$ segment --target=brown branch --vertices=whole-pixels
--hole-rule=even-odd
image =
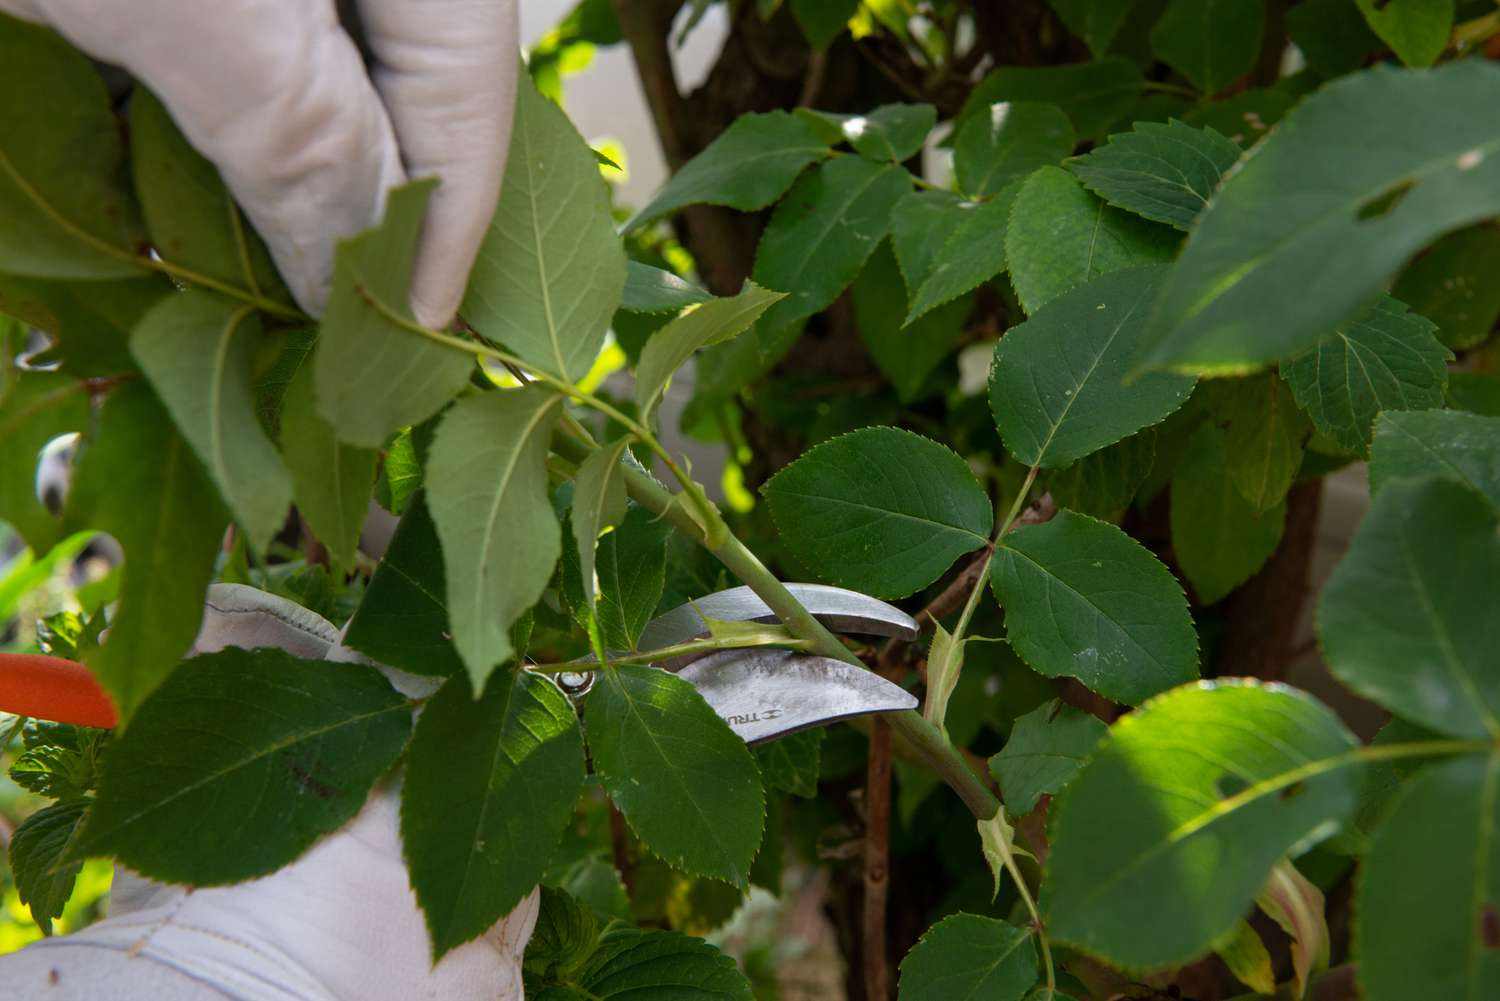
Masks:
[[[863,879],[864,885],[862,958],[866,1001],[887,1001],[891,996],[887,952],[886,919],[889,884],[889,831],[890,827],[892,734],[888,724],[877,717],[873,722],[870,741],[865,792],[865,835],[863,859]]]

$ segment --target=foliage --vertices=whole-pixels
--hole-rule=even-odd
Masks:
[[[0,569],[0,613],[94,529],[118,541],[124,566],[77,617],[45,620],[41,645],[89,664],[125,721],[119,734],[27,723],[9,775],[32,798],[9,846],[15,892],[44,930],[61,917],[88,858],[112,857],[154,878],[214,886],[273,872],[348,819],[399,761],[405,857],[436,957],[480,935],[539,883],[546,888],[525,968],[528,998],[751,998],[722,931],[753,885],[780,893],[788,857],[829,868],[841,920],[865,850],[886,852],[893,902],[844,945],[898,981],[899,998],[1106,999],[1142,978],[1180,993],[1189,966],[1214,953],[1249,988],[1301,997],[1329,964],[1354,964],[1365,997],[1488,996],[1500,918],[1493,835],[1500,731],[1500,416],[1495,281],[1500,70],[1488,58],[1500,20],[1465,3],[1051,2],[1007,5],[771,2],[727,5],[735,36],[721,66],[761,74],[774,50],[802,75],[698,98],[648,86],[676,173],[638,212],[616,205],[597,156],[555,101],[562,76],[600,45],[658,46],[601,0],[586,0],[532,51],[499,203],[453,327],[424,329],[406,301],[431,180],[393,190],[381,223],[340,243],[325,315],[302,315],[212,166],[192,151],[154,96],[136,88],[121,123],[94,65],[47,31],[0,17],[0,517],[33,552]],[[851,727],[792,734],[751,750],[686,677],[652,666],[684,651],[639,650],[654,615],[743,582],[781,623],[710,623],[695,651],[776,645],[866,666],[925,696],[925,711],[888,714],[901,761],[882,800],[879,746]],[[370,659],[436,680],[436,695],[413,701],[368,667],[232,649],[182,662],[213,579],[256,583],[328,615]],[[1321,593],[1306,595],[1317,480],[1367,460],[1373,503]],[[814,580],[904,602],[929,639],[838,637],[809,613],[782,579]],[[1343,689],[1328,705],[1284,681],[1302,605],[1315,607],[1317,654]],[[82,433],[66,506],[53,513],[35,496],[39,450],[65,433]],[[1339,717],[1354,694],[1395,719],[1370,743]],[[687,463],[678,430],[722,447],[723,480]],[[378,507],[400,520],[379,564],[362,531]],[[1329,935],[1330,910],[1353,900],[1353,944]],[[592,689],[569,699],[552,676],[591,672]],[[46,332],[48,348],[18,364],[28,327]],[[1290,40],[1306,67],[1283,76]],[[928,153],[951,147],[951,179]]]

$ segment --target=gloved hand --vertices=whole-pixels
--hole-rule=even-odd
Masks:
[[[374,60],[368,73],[354,42],[341,27],[331,0],[0,0],[0,12],[46,24],[97,59],[124,67],[158,94],[191,144],[218,166],[232,192],[266,241],[281,273],[303,308],[320,314],[330,288],[333,243],[379,221],[387,191],[410,177],[440,177],[419,242],[411,295],[417,320],[432,327],[446,327],[458,306],[482,235],[495,210],[513,113],[518,28],[516,0],[357,0],[359,16]]]
[[[433,1001],[521,1001],[521,960],[537,916],[538,896],[535,892],[481,938],[453,950],[432,967],[429,938],[403,863],[399,831],[399,780],[390,780],[373,792],[364,809],[341,830],[323,839],[293,864],[268,876],[235,886],[191,889],[154,883],[117,867],[109,917],[72,935],[41,941],[0,959],[0,996],[55,1001]],[[193,652],[208,653],[227,647],[277,646],[301,657],[364,661],[357,653],[339,646],[336,629],[318,616],[286,600],[247,587],[220,584],[210,589],[204,623]],[[397,688],[411,697],[431,694],[435,681],[380,667]]]

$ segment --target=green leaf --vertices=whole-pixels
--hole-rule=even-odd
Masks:
[[[1240,148],[1211,128],[1195,128],[1173,119],[1167,123],[1137,122],[1132,132],[1115,134],[1107,144],[1066,165],[1089,189],[1110,204],[1143,217],[1187,231],[1217,189],[1225,173],[1240,159]]]
[[[626,232],[689,205],[701,203],[722,205],[748,212],[765,208],[783,195],[804,168],[829,156],[828,144],[811,124],[788,112],[776,111],[741,115],[708,146],[679,169],[657,195],[625,225]]]
[[[923,715],[926,720],[946,735],[947,731],[944,725],[949,701],[959,680],[964,661],[964,650],[969,638],[957,638],[946,630],[940,623],[934,621],[934,632],[927,661],[926,680],[926,695],[923,707]]]
[[[404,512],[411,499],[422,486],[423,473],[414,442],[412,429],[404,429],[393,438],[386,450],[375,489],[375,498],[384,509],[399,516]]]
[[[890,104],[880,106],[863,115],[829,113],[799,107],[793,112],[814,127],[828,143],[847,142],[862,156],[879,161],[902,162],[917,154],[936,122],[937,114],[935,107],[929,104]]]
[[[875,427],[848,433],[817,446],[776,474],[763,488],[782,542],[804,563],[832,583],[883,598],[903,597],[931,583],[944,573],[959,556],[985,545],[994,522],[992,504],[961,457],[936,442],[897,428]]]
[[[1369,447],[1377,414],[1385,410],[1422,410],[1442,407],[1447,379],[1447,361],[1453,356],[1435,336],[1436,326],[1421,316],[1408,312],[1404,304],[1387,297],[1357,320],[1344,324],[1309,351],[1284,363],[1280,369],[1297,402],[1306,410],[1319,431],[1350,452],[1364,453]]]
[[[1370,30],[1358,6],[1345,0],[1306,0],[1286,11],[1284,17],[1289,36],[1305,55],[1308,64],[1328,79],[1360,69],[1368,55],[1381,47],[1381,42]]]
[[[1134,5],[1135,0],[1048,0],[1049,4],[1062,22],[1071,32],[1085,42],[1091,53],[1096,59],[1102,57],[1107,51]]]
[[[1171,479],[1170,530],[1177,564],[1191,584],[1200,604],[1215,604],[1259,570],[1278,547],[1285,526],[1286,508],[1284,500],[1265,511],[1258,511],[1244,496],[1229,474],[1229,454],[1225,432],[1208,424],[1195,431]]]
[[[317,412],[314,396],[314,381],[312,367],[303,367],[292,380],[284,400],[281,423],[282,454],[291,475],[297,509],[341,567],[352,567],[371,496],[378,452],[339,442],[334,431]]]
[[[1451,372],[1449,376],[1448,397],[1450,406],[1466,411],[1491,416],[1500,416],[1500,372]]]
[[[1252,68],[1262,45],[1265,13],[1263,0],[1172,0],[1150,35],[1152,49],[1160,59],[1185,76],[1207,96],[1215,95]]]
[[[688,306],[710,301],[713,297],[710,293],[670,272],[628,259],[624,288],[619,308],[629,312],[652,313],[676,312]]]
[[[1010,214],[1021,185],[1019,180],[1006,187],[990,201],[982,203],[958,202],[951,210],[945,240],[911,299],[904,323],[909,325],[936,307],[965,293],[998,274],[1006,265],[1006,237]]]
[[[1377,492],[1387,484],[1398,479],[1443,476],[1474,488],[1500,508],[1500,416],[1485,416],[1453,411],[1407,412],[1384,413],[1378,418],[1369,471],[1372,492]]]
[[[909,295],[914,296],[941,257],[943,249],[954,231],[975,208],[975,204],[952,192],[939,190],[919,190],[906,195],[896,202],[891,214],[891,240]]]
[[[1485,112],[1500,103],[1500,68],[1480,60],[1462,60],[1425,73],[1378,67],[1334,81],[1303,101],[1226,182],[1203,214],[1156,307],[1145,364],[1200,371],[1234,371],[1297,354],[1368,306],[1393,271],[1439,234],[1500,213],[1500,133]],[[1372,145],[1366,140],[1373,135],[1400,136],[1400,143]]]
[[[1280,686],[1221,680],[1178,688],[1119,720],[1086,766],[1055,803],[1042,894],[1044,914],[1055,941],[1069,943],[1127,970],[1176,966],[1202,955],[1242,920],[1274,864],[1286,853],[1327,836],[1355,809],[1360,777],[1350,766],[1356,741],[1334,714],[1307,695]]]
[[[1416,997],[1483,998],[1500,993],[1500,967],[1494,958],[1496,921],[1500,918],[1500,847],[1494,835],[1500,824],[1500,754],[1469,756],[1432,766],[1410,781],[1383,825],[1376,832],[1364,865],[1355,917],[1354,942],[1360,956],[1359,980],[1368,1001],[1404,1001]]]
[[[603,672],[587,698],[586,723],[592,760],[610,797],[648,848],[677,869],[744,886],[760,841],[764,818],[764,798],[749,750],[688,681],[656,668],[624,664]]]
[[[951,1001],[956,998],[979,999],[986,1001],[1020,1001],[1040,976],[1034,933],[999,920],[961,912],[947,917],[930,928],[901,962],[898,1001]]]
[[[188,660],[139,708],[129,729],[115,740],[105,761],[97,799],[69,854],[73,858],[109,854],[149,878],[198,886],[223,885],[265,875],[293,861],[321,836],[337,829],[360,811],[374,782],[392,766],[405,747],[411,728],[411,705],[370,666],[300,659],[273,647],[248,651],[232,647]]]
[[[1377,0],[1355,0],[1368,25],[1395,53],[1407,66],[1428,67],[1434,64],[1447,47],[1454,20],[1455,0],[1388,0],[1382,3]]]
[[[1439,338],[1451,349],[1464,349],[1474,347],[1486,341],[1500,316],[1500,284],[1489,279],[1500,270],[1500,228],[1492,223],[1485,223],[1455,232],[1439,241],[1409,266],[1392,288],[1393,296],[1411,306],[1413,311],[1437,324]]]
[[[1500,649],[1500,618],[1493,614],[1495,581],[1500,578],[1500,512],[1480,494],[1446,479],[1389,482],[1377,493],[1347,553],[1324,588],[1318,608],[1317,627],[1323,652],[1333,673],[1350,688],[1401,716],[1441,733],[1470,738],[1494,739],[1500,735],[1500,673],[1493,670],[1495,649]]]
[[[821,747],[827,732],[822,728],[813,728],[785,735],[752,748],[765,788],[779,790],[808,799],[816,798],[820,767]]]
[[[907,298],[896,258],[887,241],[870,258],[852,288],[852,300],[859,334],[875,363],[890,380],[903,403],[916,398],[926,379],[951,351],[963,333],[963,324],[973,305],[972,298],[959,299],[928,313],[908,326],[903,326],[903,319],[907,314]]]
[[[139,380],[117,389],[104,405],[97,437],[85,445],[76,468],[66,514],[67,523],[110,532],[126,554],[117,606],[107,643],[89,652],[87,661],[127,722],[144,698],[169,675],[195,639],[202,617],[204,595],[212,577],[228,517],[209,478],[149,386]]]
[[[733,339],[756,322],[774,304],[786,297],[784,293],[771,291],[749,282],[736,297],[716,298],[674,319],[650,338],[642,350],[636,369],[635,398],[641,422],[650,424],[654,411],[674,373],[699,349]]]
[[[831,42],[843,32],[850,18],[854,16],[859,6],[859,0],[788,0],[788,5],[802,30],[814,49],[821,51],[827,49]]]
[[[597,555],[598,601],[592,608],[604,644],[611,649],[634,650],[644,625],[652,618],[663,591],[665,575],[665,545],[672,526],[644,507],[632,506],[616,530],[599,539]]]
[[[29,907],[32,918],[45,935],[51,936],[53,919],[60,917],[73,891],[76,879],[82,867],[81,863],[63,863],[64,852],[92,802],[84,798],[47,805],[28,816],[11,833],[9,848],[9,863],[20,902]]]
[[[1134,62],[1121,56],[1111,56],[1094,62],[1044,67],[1003,66],[990,71],[971,91],[954,126],[961,129],[973,115],[983,114],[994,103],[1024,101],[1054,104],[1066,113],[1080,139],[1097,138],[1132,107],[1140,96],[1143,81],[1140,69]]]
[[[619,524],[626,515],[626,497],[622,456],[632,441],[628,435],[593,452],[579,465],[574,484],[570,521],[577,550],[583,604],[592,610],[595,600],[595,557],[597,540],[603,531]]]
[[[1183,404],[1193,390],[1193,379],[1157,372],[1126,381],[1130,361],[1136,354],[1147,325],[1149,305],[1167,277],[1166,268],[1116,271],[1060,296],[1027,321],[1011,329],[996,347],[989,383],[990,405],[1006,449],[1026,466],[1060,468],[1165,418]]]
[[[1017,816],[1030,814],[1041,795],[1058,793],[1070,783],[1108,730],[1107,726],[1094,716],[1054,699],[1017,718],[1005,747],[989,760],[990,771],[999,783],[1007,808]]]
[[[427,202],[436,179],[426,179],[395,188],[388,194],[382,223],[338,244],[331,291],[315,353],[315,385],[319,412],[343,441],[366,448],[380,448],[390,434],[406,426],[417,424],[436,413],[467,383],[474,359],[466,353],[425,339],[407,327],[414,322],[409,305],[409,289],[416,244]]]
[[[438,537],[429,512],[425,495],[420,491],[412,497],[345,633],[344,643],[380,663],[415,674],[445,676],[464,669],[450,635],[446,577]]]
[[[514,669],[491,674],[482,696],[476,700],[466,678],[453,677],[428,702],[413,734],[402,793],[401,832],[405,858],[432,940],[434,959],[487,931],[527,895],[546,871],[584,783],[584,752],[577,716],[567,698],[549,679],[529,671]]]
[[[753,279],[764,288],[786,290],[790,294],[766,311],[759,327],[770,335],[828,306],[851,283],[889,229],[892,206],[911,189],[910,175],[896,164],[882,164],[860,157],[842,156],[804,175],[775,210],[758,245]]]
[[[664,1001],[753,1001],[750,984],[732,959],[703,940],[668,931],[650,931],[616,924],[599,937],[596,948],[566,965],[555,966],[550,977],[527,981],[526,997],[539,1001],[622,1001],[640,998]]]
[[[1227,936],[1214,944],[1213,950],[1224,962],[1236,979],[1260,994],[1276,994],[1277,985],[1270,955],[1258,932],[1247,921],[1241,920]]]
[[[0,395],[0,518],[14,528],[37,555],[46,553],[60,536],[61,522],[46,509],[37,495],[37,475],[41,449],[59,435],[85,430],[90,418],[89,396],[83,383],[59,372],[21,371]]]
[[[1088,192],[1077,179],[1059,167],[1043,167],[1028,177],[1021,187],[1011,211],[1005,241],[1012,282],[1023,307],[1032,315],[1049,301],[1099,275],[1116,270],[1170,261],[1175,251],[1176,233],[1109,206]]]
[[[1156,454],[1156,430],[1148,428],[1080,459],[1052,474],[1047,481],[1047,488],[1058,506],[1107,520],[1129,505],[1152,472]]]
[[[1228,98],[1210,103],[1200,103],[1182,114],[1183,120],[1191,126],[1212,128],[1244,149],[1248,149],[1256,143],[1298,103],[1299,96],[1280,88],[1250,88]]]
[[[1272,372],[1226,383],[1217,417],[1227,421],[1226,455],[1229,478],[1257,512],[1264,512],[1282,502],[1296,477],[1304,456],[1304,444],[1312,432],[1312,425],[1297,405],[1286,383]]]
[[[145,238],[139,210],[131,196],[124,148],[106,87],[87,57],[50,30],[0,14],[0,65],[5,69],[0,84],[0,219],[0,271],[33,277],[98,279],[131,276],[142,270],[134,255]]]
[[[1146,549],[1114,525],[1063,510],[1048,523],[1017,528],[1007,535],[992,564],[991,583],[1005,612],[1009,642],[1033,669],[1049,677],[1074,676],[1090,689],[1118,702],[1135,705],[1155,694],[1198,676],[1197,639],[1182,590],[1169,571]]]
[[[563,397],[534,384],[521,390],[500,391],[463,399],[450,408],[438,426],[428,465],[428,504],[442,545],[452,638],[478,692],[491,671],[514,654],[509,626],[540,598],[561,552],[561,531],[548,499],[545,461],[552,428],[561,410]]]
[[[291,301],[262,240],[245,219],[214,166],[187,142],[158,98],[142,85],[133,90],[130,101],[130,137],[132,172],[153,248],[167,261],[236,288],[290,305]]]
[[[131,350],[178,427],[204,465],[253,548],[263,550],[284,524],[293,493],[291,476],[258,421],[253,382],[262,324],[252,308],[214,294],[195,290],[165,298],[140,321],[131,339]]]
[[[980,198],[994,195],[1013,180],[1018,180],[1039,167],[1056,164],[1071,153],[1076,143],[1076,137],[1067,116],[1056,105],[1023,101],[995,103],[970,117],[958,132],[954,144],[954,167],[959,189],[971,197]]]
[[[128,347],[128,336],[142,315],[161,298],[178,290],[162,275],[103,281],[52,281],[21,278],[0,274],[0,310],[52,335],[55,343],[33,359],[35,364],[59,363],[65,372],[78,378],[105,377],[135,372],[137,367]]]
[[[510,149],[498,207],[480,248],[461,309],[466,320],[491,340],[502,343],[538,370],[573,383],[587,374],[601,347],[611,318],[620,302],[626,275],[625,255],[610,214],[610,195],[591,151],[560,107],[543,97],[524,77],[518,87]]]

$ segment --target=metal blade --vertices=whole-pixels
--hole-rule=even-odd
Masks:
[[[762,648],[720,651],[696,660],[681,670],[678,675],[690,681],[737,734],[751,744],[857,715],[913,709],[918,705],[914,696],[875,673],[837,660],[784,650]]]
[[[785,585],[801,603],[832,631],[916,639],[919,633],[919,626],[912,617],[890,604],[856,591],[823,585],[794,583]],[[648,623],[641,635],[638,647],[642,650],[658,649],[710,635],[704,617],[720,620],[772,623],[780,621],[778,617],[749,587],[741,586],[705,596],[671,610]],[[661,665],[670,670],[677,670],[693,658],[676,658]]]

